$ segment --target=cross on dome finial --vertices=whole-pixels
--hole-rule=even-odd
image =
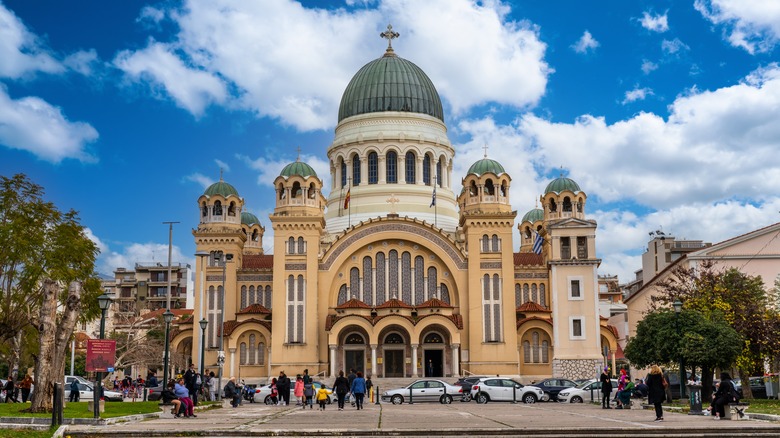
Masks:
[[[487,155],[488,145],[485,143],[483,147],[484,151],[484,157],[482,158],[487,158]]]
[[[385,56],[395,56],[394,51],[392,47],[392,39],[398,38],[401,35],[397,32],[394,32],[391,24],[388,24],[387,29],[385,32],[380,33],[380,37],[384,38],[388,40],[388,46]]]
[[[296,162],[300,162],[300,156],[301,148],[299,147],[297,147],[297,155]]]
[[[223,172],[224,170],[221,166],[220,168],[220,182],[221,182],[225,181],[223,179]]]

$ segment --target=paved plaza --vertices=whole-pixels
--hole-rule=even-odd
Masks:
[[[591,437],[686,436],[728,437],[737,436],[780,436],[780,423],[767,421],[716,421],[709,417],[666,412],[663,422],[654,422],[655,415],[652,410],[603,410],[597,405],[544,403],[531,404],[492,403],[484,404],[455,402],[450,405],[431,403],[408,405],[372,404],[359,411],[348,406],[344,411],[338,411],[334,405],[329,405],[325,411],[254,404],[245,404],[236,409],[230,407],[198,412],[198,418],[164,418],[103,426],[70,426],[65,434],[72,437],[95,436],[175,436],[180,435],[217,437],[222,436],[529,436],[587,436]]]

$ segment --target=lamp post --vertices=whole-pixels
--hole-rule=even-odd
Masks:
[[[165,338],[164,361],[164,387],[167,387],[168,382],[169,378],[169,339],[170,325],[175,315],[167,308],[163,314],[163,318],[165,323]]]
[[[104,293],[97,298],[99,307],[101,310],[100,333],[100,340],[104,339],[105,333],[105,325],[106,313],[112,301],[111,297],[105,293]],[[102,395],[102,372],[96,372],[96,380],[95,391],[93,391],[94,413],[94,419],[100,419],[100,411],[99,402]]]
[[[198,316],[205,320],[205,311],[204,313],[206,299],[205,292],[204,258],[210,256],[210,252],[201,250],[196,252],[195,255],[199,260],[199,270],[200,272],[198,281],[199,285],[199,304],[197,307]],[[203,364],[205,351],[201,348],[201,355],[200,360]],[[201,341],[203,342],[203,337],[205,337],[205,332],[203,332]]]
[[[683,358],[682,351],[682,346],[679,351],[680,381],[680,398],[682,399],[685,395],[685,371]],[[681,329],[679,320],[680,318],[680,314],[682,310],[683,304],[678,298],[673,304],[675,314],[676,322],[676,328],[679,339],[681,336]]]
[[[203,375],[204,371],[204,365],[205,359],[204,361],[205,339],[205,331],[207,327],[208,323],[207,319],[203,318],[198,322],[201,328],[200,363],[200,369],[201,380],[206,381]]]
[[[220,315],[218,323],[218,329],[220,334],[219,338],[218,355],[217,362],[219,367],[218,370],[218,383],[217,400],[222,402],[222,387],[221,383],[222,381],[225,358],[225,354],[223,346],[224,338],[224,315],[225,299],[226,267],[229,255],[223,253],[222,264],[223,271],[222,282],[222,289],[219,301],[220,306]]]

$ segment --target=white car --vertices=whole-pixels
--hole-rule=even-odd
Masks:
[[[256,388],[253,397],[254,403],[262,403],[269,405],[273,403],[271,399],[271,385],[267,384]],[[297,399],[294,394],[294,382],[292,382],[290,393],[290,402],[295,403]],[[329,404],[337,401],[337,397],[334,391],[333,393],[329,394],[329,397],[326,403]],[[323,383],[314,381],[316,382],[312,382],[315,393],[319,390]],[[329,390],[333,391],[333,387],[328,387]],[[277,401],[280,399],[277,395]]]
[[[437,379],[422,379],[414,382],[404,387],[383,392],[381,396],[382,401],[389,402],[396,404],[408,403],[411,395],[411,403],[424,402],[437,402],[445,404],[451,404],[454,397],[462,398],[463,387],[459,385],[455,386]]]
[[[481,378],[477,383],[473,384],[471,390],[471,398],[482,404],[492,401],[521,401],[528,404],[536,403],[538,401],[547,401],[550,397],[540,388],[535,386],[525,385],[508,378],[497,377]]]
[[[577,387],[564,389],[558,395],[558,401],[566,403],[581,403],[585,401],[592,402],[598,402],[602,400],[601,385],[601,381],[594,379],[590,379],[578,385]],[[617,385],[613,384],[612,392],[610,395],[610,400],[613,399],[617,391]]]
[[[93,400],[94,395],[93,386],[90,384],[79,383],[80,401],[88,401]],[[107,401],[123,401],[123,394],[119,392],[106,390],[104,386],[103,391],[103,398]],[[70,388],[70,384],[67,384],[64,389],[64,396],[66,400],[68,400],[71,392]]]

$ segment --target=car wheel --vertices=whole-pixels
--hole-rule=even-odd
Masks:
[[[535,395],[530,393],[523,396],[523,402],[527,404],[532,404],[536,403],[537,399]]]
[[[461,402],[469,402],[472,400],[471,395],[470,393],[465,393],[467,394],[464,394],[461,400]]]
[[[329,405],[333,402],[332,401],[329,397],[326,401],[326,404]]]
[[[440,403],[445,404],[451,404],[453,399],[451,395],[443,395],[440,399]]]
[[[393,404],[398,405],[403,403],[403,397],[400,395],[397,394],[392,396],[391,401]]]
[[[575,396],[571,398],[571,403],[582,403],[583,401],[582,397],[578,396]]]
[[[476,397],[476,402],[479,404],[484,404],[488,402],[489,401],[489,397],[487,394],[483,393],[478,393]]]
[[[264,400],[264,403],[267,405],[272,405],[273,403],[270,396],[266,396]]]

